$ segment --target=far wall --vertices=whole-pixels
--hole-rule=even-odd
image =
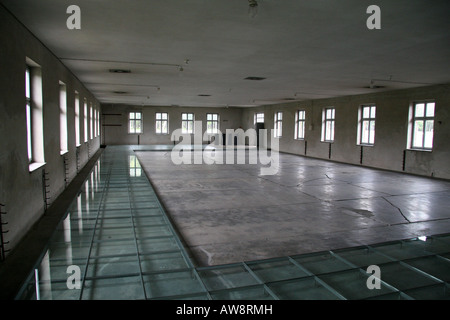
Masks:
[[[265,112],[265,129],[274,128],[274,112],[283,111],[283,130],[282,137],[278,139],[280,151],[305,156],[383,169],[446,179],[450,179],[450,125],[450,85],[438,85],[433,86],[335,98],[295,102],[248,108],[159,107],[146,107],[119,105],[102,105],[103,115],[102,144],[173,144],[171,137],[173,130],[181,128],[181,112],[194,112],[196,120],[202,120],[203,131],[206,131],[206,113],[220,113],[220,129],[224,134],[227,129],[237,129],[241,127],[245,130],[255,128],[253,115],[257,112]],[[412,103],[423,100],[434,100],[436,104],[434,132],[434,146],[432,151],[407,150],[409,111]],[[375,104],[377,108],[376,113],[376,129],[375,144],[371,146],[360,146],[357,142],[358,111],[361,105]],[[327,107],[336,108],[335,123],[335,139],[333,143],[321,142],[322,110]],[[144,132],[140,135],[128,134],[127,111],[143,111]],[[294,140],[295,120],[296,110],[306,110],[306,126],[305,140]],[[155,134],[155,112],[169,112],[169,135]],[[269,148],[272,137],[270,136],[267,142]]]
[[[207,113],[219,113],[219,128],[224,134],[227,129],[237,129],[241,126],[242,112],[241,108],[224,108],[186,107],[162,107],[146,106],[112,105],[104,104],[102,107],[102,144],[109,145],[136,145],[140,144],[145,145],[164,144],[162,145],[173,144],[171,137],[174,130],[181,128],[181,115],[183,112],[194,113],[195,117],[195,121],[202,121],[202,132],[206,132],[206,117]],[[134,111],[141,111],[143,115],[143,134],[128,134],[128,113]],[[155,114],[158,112],[167,112],[169,117],[169,134],[155,134]]]

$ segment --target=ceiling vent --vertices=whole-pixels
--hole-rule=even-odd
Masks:
[[[261,77],[250,76],[243,79],[245,80],[249,80],[258,81],[266,79],[267,78]]]
[[[113,91],[114,94],[126,94],[129,92],[121,91]]]
[[[212,95],[206,94],[200,94],[197,96],[204,97],[209,97]]]
[[[109,72],[112,73],[131,73],[131,70],[123,69],[109,69]]]

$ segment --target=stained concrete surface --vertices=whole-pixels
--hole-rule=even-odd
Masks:
[[[175,165],[171,160],[171,151],[154,151],[136,150],[139,161],[153,185],[161,201],[199,266],[206,266],[246,261],[343,248],[351,246],[403,239],[419,236],[445,233],[450,231],[450,182],[303,157],[280,153],[278,174],[265,176],[260,175],[261,164],[203,164],[187,164]]]

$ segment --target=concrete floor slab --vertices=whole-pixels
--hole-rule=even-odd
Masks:
[[[287,154],[279,154],[279,171],[274,175],[261,176],[260,171],[261,165],[239,164],[234,165],[208,164],[176,165],[172,162],[169,152],[146,152],[137,150],[136,154],[167,212],[199,265],[206,266],[262,259],[342,248],[358,245],[410,238],[422,235],[450,232],[450,217],[449,204],[450,182],[303,157]]]

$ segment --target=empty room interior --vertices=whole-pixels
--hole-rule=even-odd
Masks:
[[[199,0],[103,1],[1,0],[0,15],[0,298],[6,300],[347,300],[376,299],[391,300],[441,300],[450,298],[450,29],[449,0],[308,1],[304,0]]]

